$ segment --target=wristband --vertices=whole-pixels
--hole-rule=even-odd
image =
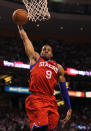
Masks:
[[[67,88],[66,87],[66,82],[59,82],[59,87],[61,91],[62,96],[64,100],[65,104],[68,110],[69,109],[71,108],[70,100]]]

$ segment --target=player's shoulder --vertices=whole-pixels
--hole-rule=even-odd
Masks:
[[[30,65],[34,65],[39,59],[40,57],[39,53],[35,51],[34,54],[35,55],[31,57],[29,61],[30,61]]]
[[[59,73],[64,74],[64,69],[62,65],[61,64],[57,64],[58,66]]]
[[[59,68],[63,68],[63,66],[61,64],[57,63],[58,67]]]

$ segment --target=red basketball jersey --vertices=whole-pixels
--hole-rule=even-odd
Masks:
[[[53,95],[55,87],[56,87],[58,79],[58,67],[55,61],[49,60],[50,61],[45,61],[44,59],[40,57],[39,59],[33,67],[31,71],[30,69],[30,75],[29,90],[31,92],[37,92],[42,93],[46,95]]]

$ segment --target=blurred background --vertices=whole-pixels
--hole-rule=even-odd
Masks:
[[[54,60],[55,60],[64,67],[66,80],[66,85],[68,89],[70,97],[72,107],[73,111],[72,116],[70,120],[62,130],[61,125],[61,121],[65,116],[67,111],[63,100],[60,94],[59,88],[57,86],[54,93],[55,97],[56,95],[58,105],[58,109],[60,116],[60,121],[56,131],[91,131],[91,49],[91,0],[48,0],[48,8],[52,18],[47,21],[41,22],[34,22],[30,21],[23,26],[27,33],[29,37],[32,41],[36,51],[40,53],[42,45],[46,44],[50,44],[53,48],[54,56]],[[25,109],[25,98],[31,93],[28,91],[29,77],[29,61],[25,53],[23,43],[19,36],[17,26],[13,23],[12,19],[12,15],[15,10],[21,8],[26,9],[24,5],[21,0],[0,0],[0,131],[29,131],[29,127]]]

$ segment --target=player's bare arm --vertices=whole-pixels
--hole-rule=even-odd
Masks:
[[[59,82],[62,87],[60,87],[63,94],[62,94],[65,100],[64,100],[67,105],[66,105],[68,109],[66,116],[62,121],[63,126],[62,124],[63,128],[64,126],[71,117],[72,111],[70,104],[69,97],[67,97],[68,94],[66,93],[68,93],[66,87],[66,83],[65,85],[66,81],[64,75],[64,70],[62,66],[58,64],[59,74]],[[66,95],[66,99],[65,98]],[[63,88],[65,89],[62,89]]]
[[[26,33],[21,25],[18,25],[19,32],[20,36],[23,41],[26,53],[30,61],[30,65],[35,64],[38,59],[39,59],[40,55],[35,51],[32,43],[29,39]]]

